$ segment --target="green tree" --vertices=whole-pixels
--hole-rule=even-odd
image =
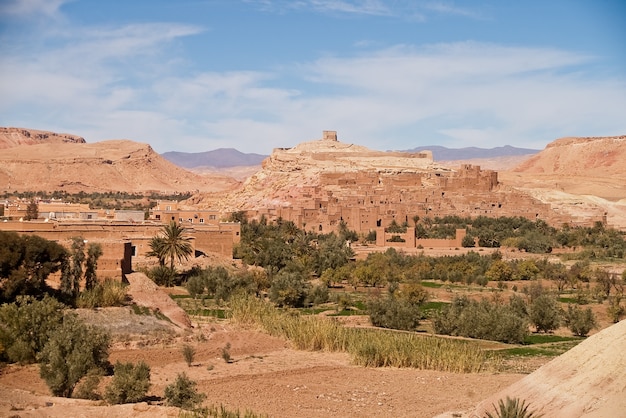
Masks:
[[[0,284],[1,298],[10,303],[19,295],[33,295],[38,296],[50,290],[46,284],[46,280],[49,275],[58,271],[67,257],[67,251],[59,244],[35,235],[25,235],[21,236],[16,233],[0,231]]]
[[[149,242],[150,251],[145,254],[149,257],[157,257],[160,267],[164,267],[166,259],[165,242],[164,238],[160,236],[156,236],[151,238]]]
[[[511,266],[508,262],[501,260],[495,260],[491,265],[487,271],[486,270],[485,275],[489,280],[498,281],[507,281],[512,279],[513,275],[513,270]]]
[[[272,280],[271,286],[269,290],[270,300],[279,306],[302,307],[305,300],[309,289],[309,283],[304,277],[303,272],[293,271],[288,271],[285,269],[277,274]]]
[[[0,305],[0,343],[4,348],[10,362],[31,363],[36,361],[37,354],[41,352],[52,333],[62,322],[64,305],[48,295],[40,301],[31,296],[19,296],[14,303]]]
[[[565,315],[565,323],[574,335],[584,337],[593,329],[597,327],[597,321],[590,307],[584,310],[577,306],[568,305],[568,309]]]
[[[186,260],[192,255],[193,249],[191,242],[192,238],[188,236],[185,228],[174,221],[171,222],[162,228],[162,241],[159,241],[157,258],[166,260],[169,259],[170,266],[170,270],[174,271],[174,264],[175,260],[181,261]]]
[[[39,214],[38,205],[37,201],[33,199],[34,200],[31,200],[27,206],[25,220],[29,221],[30,220],[35,220],[38,218]]]
[[[40,364],[40,374],[52,392],[56,396],[71,397],[74,390],[79,381],[91,371],[104,370],[109,366],[108,359],[108,352],[110,344],[110,335],[102,329],[86,325],[74,315],[69,314],[64,317],[63,323],[52,334],[40,354],[38,359]]]
[[[103,253],[101,245],[96,243],[89,243],[87,250],[87,255],[85,263],[85,290],[91,290],[96,285],[97,281],[96,271],[97,269],[98,260],[102,255]]]
[[[530,303],[530,321],[536,328],[537,332],[552,332],[560,326],[561,320],[561,315],[557,299],[553,296],[549,294],[542,294]]]
[[[202,402],[206,395],[197,392],[196,388],[197,384],[193,381],[183,372],[179,374],[174,382],[166,387],[164,394],[168,405],[188,409],[192,409]]]
[[[146,363],[142,361],[136,364],[130,363],[122,363],[118,361],[115,365],[113,379],[106,389],[105,398],[109,403],[114,404],[132,403],[139,402],[144,399],[150,387],[150,368]]]
[[[72,237],[71,252],[71,284],[69,287],[71,290],[71,294],[75,297],[80,293],[80,284],[83,274],[83,266],[85,259],[85,240],[81,237]]]

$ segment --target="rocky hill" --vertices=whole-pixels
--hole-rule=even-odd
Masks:
[[[24,145],[29,145],[45,143],[86,143],[85,139],[75,135],[54,133],[54,132],[20,128],[8,127],[0,127],[0,149],[10,148],[15,146]]]
[[[591,204],[588,211],[579,216],[566,211],[556,212],[550,203],[544,203],[527,192],[501,183],[497,172],[466,164],[451,167],[435,162],[430,151],[416,153],[375,151],[359,145],[339,142],[333,132],[324,132],[325,138],[301,143],[294,148],[278,148],[263,162],[262,169],[247,179],[240,188],[223,197],[198,195],[189,200],[188,204],[208,206],[225,212],[245,210],[250,214],[264,215],[270,219],[279,217],[319,231],[330,232],[341,222],[346,222],[349,228],[361,233],[395,222],[410,222],[417,216],[422,218],[448,215],[471,216],[520,216],[543,219],[554,225],[560,225],[565,222],[586,224],[601,220],[603,212]]]
[[[544,150],[528,159],[512,171],[530,174],[552,174],[566,176],[601,177],[615,177],[626,178],[626,135],[611,137],[571,137],[558,139],[548,144]]]
[[[547,145],[545,149],[521,163],[510,171],[499,172],[499,178],[503,183],[525,192],[545,203],[550,203],[557,211],[585,216],[600,209],[604,211],[608,224],[626,230],[626,135],[614,137],[568,138],[558,139]]]
[[[45,191],[64,190],[70,192],[99,192],[114,191],[139,192],[162,192],[168,194],[180,192],[221,192],[239,186],[239,182],[232,178],[223,176],[202,176],[183,169],[165,160],[148,145],[126,140],[113,140],[88,144],[83,141],[63,142],[45,142],[32,145],[19,145],[4,149],[0,155],[0,191]],[[49,135],[47,139],[54,137],[65,138],[57,135]]]

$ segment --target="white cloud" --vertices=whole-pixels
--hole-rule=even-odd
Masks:
[[[302,63],[283,63],[274,71],[214,71],[201,68],[192,73],[185,65],[185,57],[170,51],[171,42],[204,32],[199,26],[164,23],[148,23],[109,27],[85,28],[71,26],[42,33],[46,47],[3,47],[0,65],[0,125],[20,126],[69,132],[84,136],[88,141],[122,138],[151,143],[157,151],[202,151],[223,147],[235,147],[245,152],[270,153],[272,148],[288,146],[321,137],[321,130],[338,130],[339,139],[379,149],[406,149],[438,142],[450,146],[497,146],[506,144],[539,148],[557,137],[567,135],[605,135],[626,133],[623,111],[626,107],[626,84],[613,78],[596,79],[587,66],[595,62],[595,57],[573,51],[467,42],[421,46],[401,45],[355,56],[329,56]],[[348,10],[352,6],[373,12],[384,2],[306,1],[305,5]]]
[[[59,17],[59,10],[63,4],[67,3],[74,0],[4,0],[0,5],[0,15],[6,15],[14,17],[29,17],[36,16]]]

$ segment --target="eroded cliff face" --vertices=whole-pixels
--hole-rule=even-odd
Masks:
[[[29,129],[9,127],[0,127],[0,149],[10,148],[21,145],[31,145],[45,143],[86,143],[85,139],[79,136],[69,134]]]
[[[544,150],[525,161],[512,171],[516,172],[534,174],[551,174],[567,176],[593,176],[612,177],[617,176],[626,178],[626,136],[616,136],[612,137],[570,137],[558,139],[548,144]]]
[[[558,139],[547,145],[545,149],[508,172],[502,172],[500,176],[502,182],[532,196],[540,201],[551,205],[555,211],[581,219],[594,217],[596,213],[602,212],[609,226],[626,230],[626,136],[615,136],[611,137],[571,137]]]

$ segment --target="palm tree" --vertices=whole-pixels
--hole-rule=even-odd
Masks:
[[[154,237],[149,244],[151,249],[149,255],[158,257],[160,265],[164,265],[166,259],[169,259],[171,271],[174,271],[174,262],[176,258],[178,261],[187,260],[194,251],[190,242],[193,238],[186,236],[186,228],[173,221],[166,225],[162,228],[162,236]]]

